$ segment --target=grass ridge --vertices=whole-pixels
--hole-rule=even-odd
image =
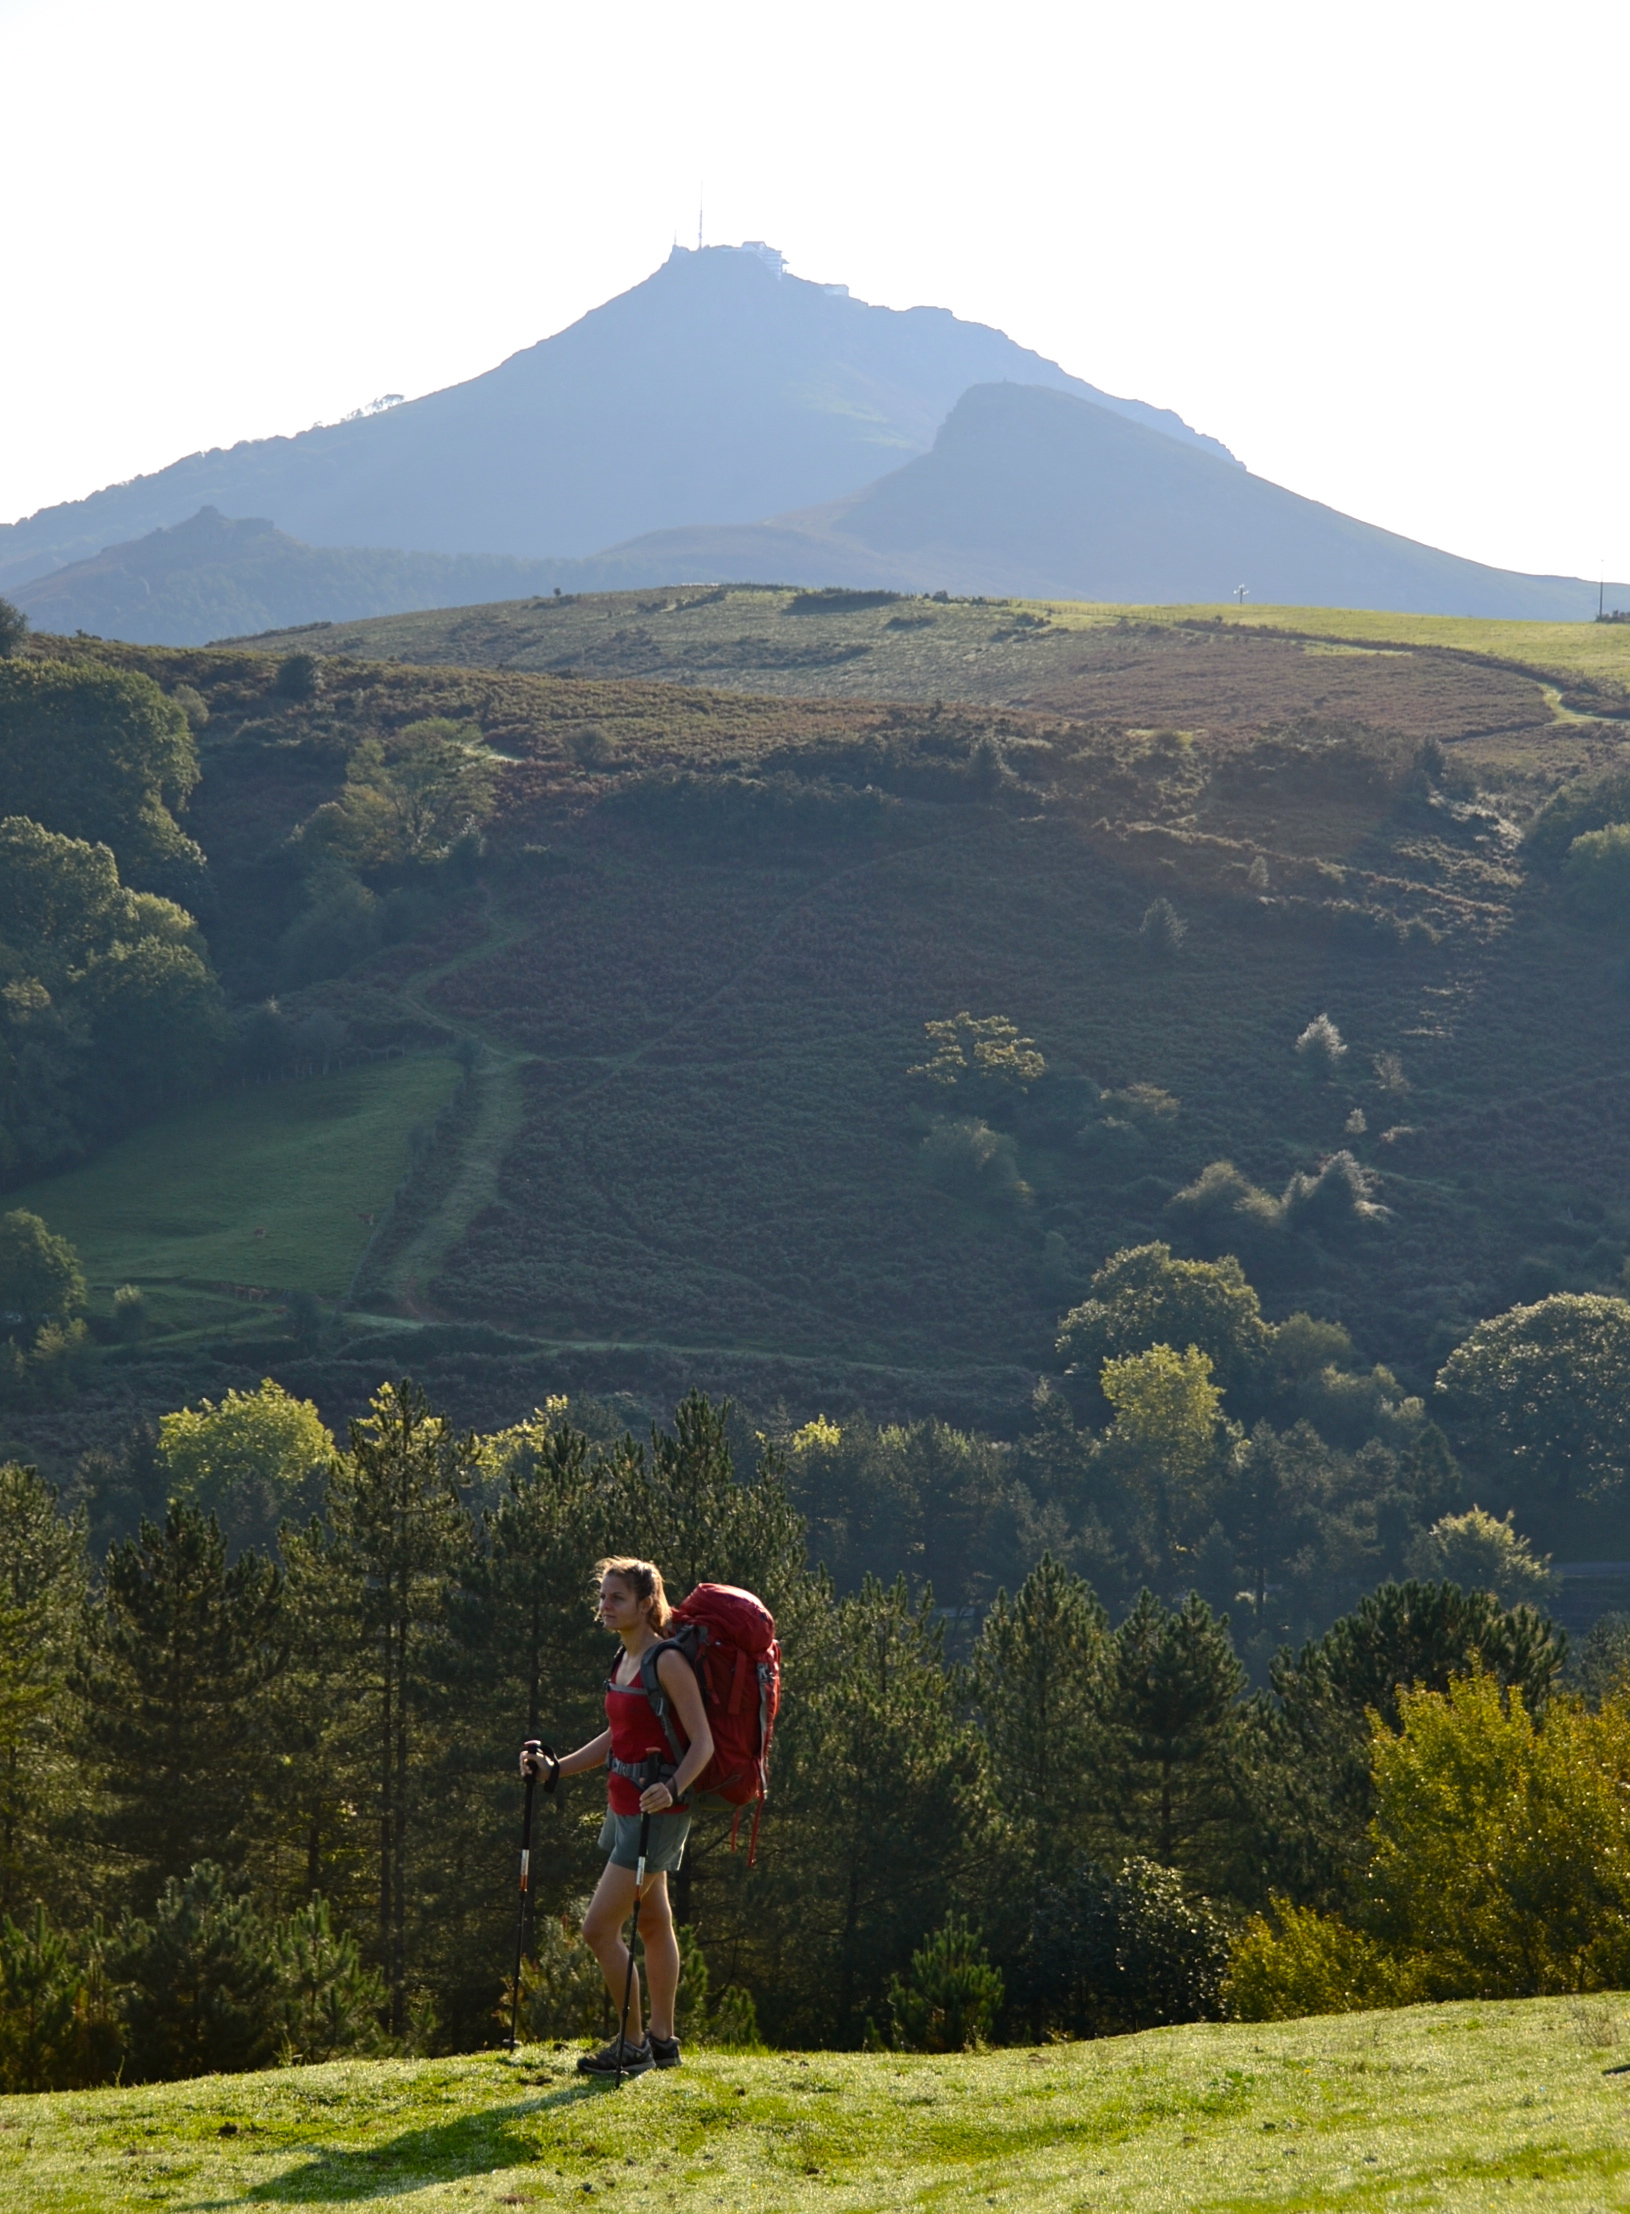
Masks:
[[[681,2072],[646,2075],[616,2093],[574,2075],[575,2047],[542,2046],[442,2060],[342,2062],[257,2075],[0,2100],[0,2207],[38,2214],[127,2214],[156,2205],[216,2214],[259,2206],[311,2209],[363,2202],[385,2214],[499,2205],[553,2207],[601,2197],[678,2214],[715,2207],[878,2214],[885,2209],[1207,2210],[1531,2207],[1580,2211],[1625,2205],[1630,2149],[1624,2123],[1630,2080],[1616,2072],[1630,2025],[1630,2002],[1599,1997],[1430,2006],[1271,2025],[1193,2025],[1116,2039],[947,2057],[857,2053],[694,2054]]]

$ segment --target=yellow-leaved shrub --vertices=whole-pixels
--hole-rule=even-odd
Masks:
[[[1276,1899],[1271,1917],[1253,1916],[1232,1947],[1223,2001],[1231,2018],[1242,2020],[1284,2019],[1405,2004],[1420,1995],[1409,1963],[1397,1959],[1385,1946],[1339,1918]]]
[[[1621,1987],[1630,1980],[1630,1698],[1615,1695],[1593,1712],[1577,1697],[1554,1700],[1541,1720],[1489,1676],[1475,1675],[1438,1692],[1402,1692],[1398,1733],[1373,1723],[1372,1766],[1375,1800],[1369,1863],[1348,1919],[1276,1901],[1271,1917],[1253,1917],[1232,1952],[1226,2002],[1236,2019],[1270,2019],[1432,1999],[1528,1996]]]

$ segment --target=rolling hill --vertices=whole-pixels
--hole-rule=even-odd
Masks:
[[[896,312],[787,275],[770,248],[679,249],[643,283],[470,382],[343,423],[190,456],[165,469],[0,527],[0,591],[216,507],[229,516],[269,516],[280,530],[319,547],[416,548],[444,554],[580,557],[643,532],[693,524],[746,522],[855,491],[898,461],[926,450],[949,409],[970,385],[1004,377],[1065,389],[1226,462],[1225,449],[1193,432],[1173,413],[1101,393],[998,332],[929,307]]]
[[[803,700],[952,700],[1090,716],[1138,705],[1148,717],[1215,726],[1275,711],[1333,712],[1412,722],[1423,685],[1456,666],[1462,684],[1473,664],[1512,669],[1551,685],[1566,709],[1598,717],[1630,714],[1630,624],[1492,622],[1306,607],[1143,607],[1049,601],[1001,602],[860,591],[729,586],[565,595],[316,626],[236,641],[264,654],[304,647],[324,655],[558,675],[580,679],[637,678]]]
[[[336,1013],[366,1047],[406,1034],[466,1039],[476,1075],[416,1162],[393,1229],[375,1244],[348,1331],[308,1379],[337,1410],[364,1399],[383,1359],[403,1359],[465,1419],[504,1420],[546,1388],[664,1392],[691,1380],[763,1404],[1018,1419],[1052,1354],[1055,1320],[1105,1254],[1132,1242],[1197,1235],[1175,1198],[1219,1159],[1270,1194],[1345,1153],[1387,1214],[1266,1240],[1249,1263],[1273,1310],[1328,1313],[1418,1391],[1474,1320],[1545,1288],[1615,1286],[1630,1242],[1622,970],[1613,933],[1583,926],[1519,841],[1520,824],[1560,781],[1622,758],[1625,700],[1437,644],[1369,647],[1197,620],[1060,627],[1069,656],[1029,706],[781,697],[620,677],[327,658],[315,700],[279,694],[275,651],[76,647],[201,691],[212,709],[189,826],[211,858],[211,942],[235,996]],[[470,892],[332,979],[292,988],[279,950],[305,899],[288,835],[337,789],[350,748],[426,713],[474,719],[508,765],[484,863]],[[1013,1020],[1048,1063],[1033,1098],[971,1106],[1010,1146],[1017,1184],[943,1181],[924,1145],[948,1110],[917,1079],[926,1023],[961,1011]],[[920,612],[953,625],[972,670],[1032,651],[1020,608],[910,602],[796,615],[790,595],[750,595],[775,607],[773,631],[837,653],[846,624],[875,624],[878,656],[918,651]],[[1312,1082],[1295,1039],[1326,1012],[1349,1048],[1335,1077]],[[1187,931],[1168,957],[1147,943],[1142,920],[1164,898]],[[606,637],[637,629],[626,601],[596,611]],[[128,1265],[86,1233],[93,1277]],[[146,1266],[169,1283],[187,1271],[155,1248]],[[1143,1085],[1178,1103],[1140,1122]],[[696,619],[731,615],[732,600],[695,597]]]
[[[504,557],[399,553],[376,549],[309,547],[261,519],[230,520],[208,505],[190,519],[14,588],[14,601],[40,628],[65,634],[80,630],[145,643],[199,643],[224,634],[395,612],[406,606],[431,608],[466,605],[472,597],[521,595],[549,589],[558,566]]]

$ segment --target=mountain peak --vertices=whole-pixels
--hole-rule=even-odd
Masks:
[[[562,330],[463,384],[310,431],[192,455],[164,470],[0,528],[0,590],[195,516],[201,507],[260,516],[308,544],[544,558],[578,557],[652,531],[703,523],[738,524],[847,496],[930,447],[940,425],[970,385],[1002,380],[1046,385],[1096,403],[1188,447],[1232,458],[1169,412],[1101,392],[996,330],[934,307],[884,308],[790,274],[778,247],[753,239],[736,246],[677,247],[651,275]]]

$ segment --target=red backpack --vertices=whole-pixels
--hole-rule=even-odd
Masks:
[[[751,1803],[755,1809],[749,1844],[749,1866],[755,1857],[758,1825],[768,1787],[767,1772],[773,1730],[780,1703],[781,1656],[772,1613],[751,1593],[728,1585],[702,1584],[673,1612],[671,1634],[646,1650],[641,1660],[640,1682],[665,1733],[677,1764],[685,1749],[657,1675],[657,1662],[664,1651],[679,1651],[697,1675],[714,1742],[714,1756],[687,1793],[687,1799],[734,1806],[737,1811],[730,1838],[734,1850],[742,1809]]]

